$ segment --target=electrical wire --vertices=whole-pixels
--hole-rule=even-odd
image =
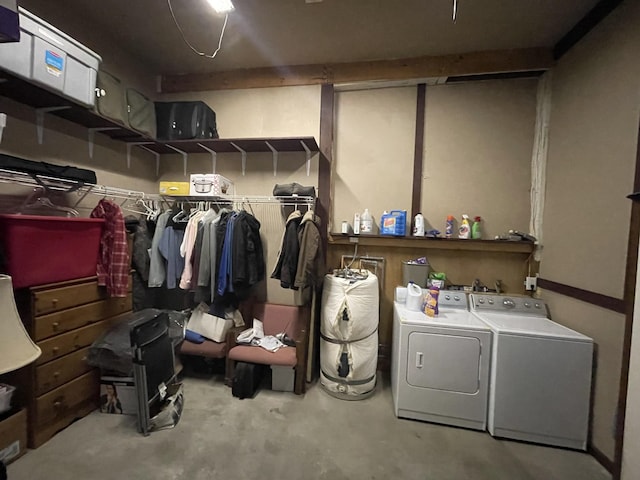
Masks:
[[[218,43],[218,47],[211,55],[201,52],[192,45],[187,39],[185,35],[183,30],[179,24],[175,15],[172,7],[171,0],[167,0],[169,9],[172,17],[176,26],[180,33],[184,42],[188,45],[193,52],[200,56],[211,59],[215,58],[218,52],[220,51],[222,42],[228,19],[228,13],[226,14]]]

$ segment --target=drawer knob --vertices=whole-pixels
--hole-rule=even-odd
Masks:
[[[52,305],[55,306],[58,304],[59,300],[57,298],[53,298],[55,299],[52,299]]]
[[[52,327],[54,331],[58,330],[58,328],[60,325],[60,323],[58,322],[53,322],[52,325]]]
[[[57,371],[53,373],[53,377],[56,378],[60,376],[60,372],[58,371]]]
[[[57,409],[61,408],[63,404],[62,400],[58,400],[53,403],[53,407]]]
[[[52,351],[54,354],[58,353],[59,349],[59,347],[55,346],[57,347],[53,347],[52,350]]]

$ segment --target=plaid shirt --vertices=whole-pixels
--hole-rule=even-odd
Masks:
[[[130,264],[126,233],[122,211],[117,204],[109,200],[102,199],[90,214],[91,218],[102,218],[106,220],[100,243],[99,258],[97,267],[98,285],[106,286],[108,294],[112,297],[126,297],[128,293],[128,287]]]

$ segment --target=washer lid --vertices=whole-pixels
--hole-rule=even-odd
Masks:
[[[439,308],[439,314],[435,317],[428,317],[424,312],[411,311],[405,308],[404,304],[394,302],[394,306],[400,320],[404,324],[453,328],[462,328],[475,330],[490,331],[488,326],[471,313],[465,310],[457,308],[448,309],[446,308]]]
[[[501,334],[508,334],[549,338],[587,342],[592,342],[592,339],[580,333],[554,322],[547,318],[528,316],[522,316],[503,314],[495,314],[484,312],[481,314],[475,314],[482,320],[496,333]]]

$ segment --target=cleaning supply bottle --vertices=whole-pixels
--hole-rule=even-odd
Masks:
[[[424,216],[420,213],[418,213],[414,218],[414,223],[413,234],[414,236],[423,237],[425,233],[424,220]]]
[[[477,215],[474,219],[474,222],[472,226],[471,233],[471,238],[474,239],[481,239],[482,235],[481,228],[481,217]]]
[[[358,235],[360,234],[361,221],[361,218],[360,213],[355,213],[354,216],[353,234]]]
[[[372,217],[367,208],[363,213],[360,218],[360,229],[361,233],[366,234],[371,234],[372,232],[372,223],[373,225]]]
[[[470,226],[468,218],[469,218],[468,215],[464,214],[462,216],[463,219],[460,225],[458,238],[463,239],[468,239],[470,236]]]
[[[453,234],[453,224],[454,218],[452,215],[448,215],[450,216],[447,216],[445,232],[445,237],[448,238],[452,238]]]

